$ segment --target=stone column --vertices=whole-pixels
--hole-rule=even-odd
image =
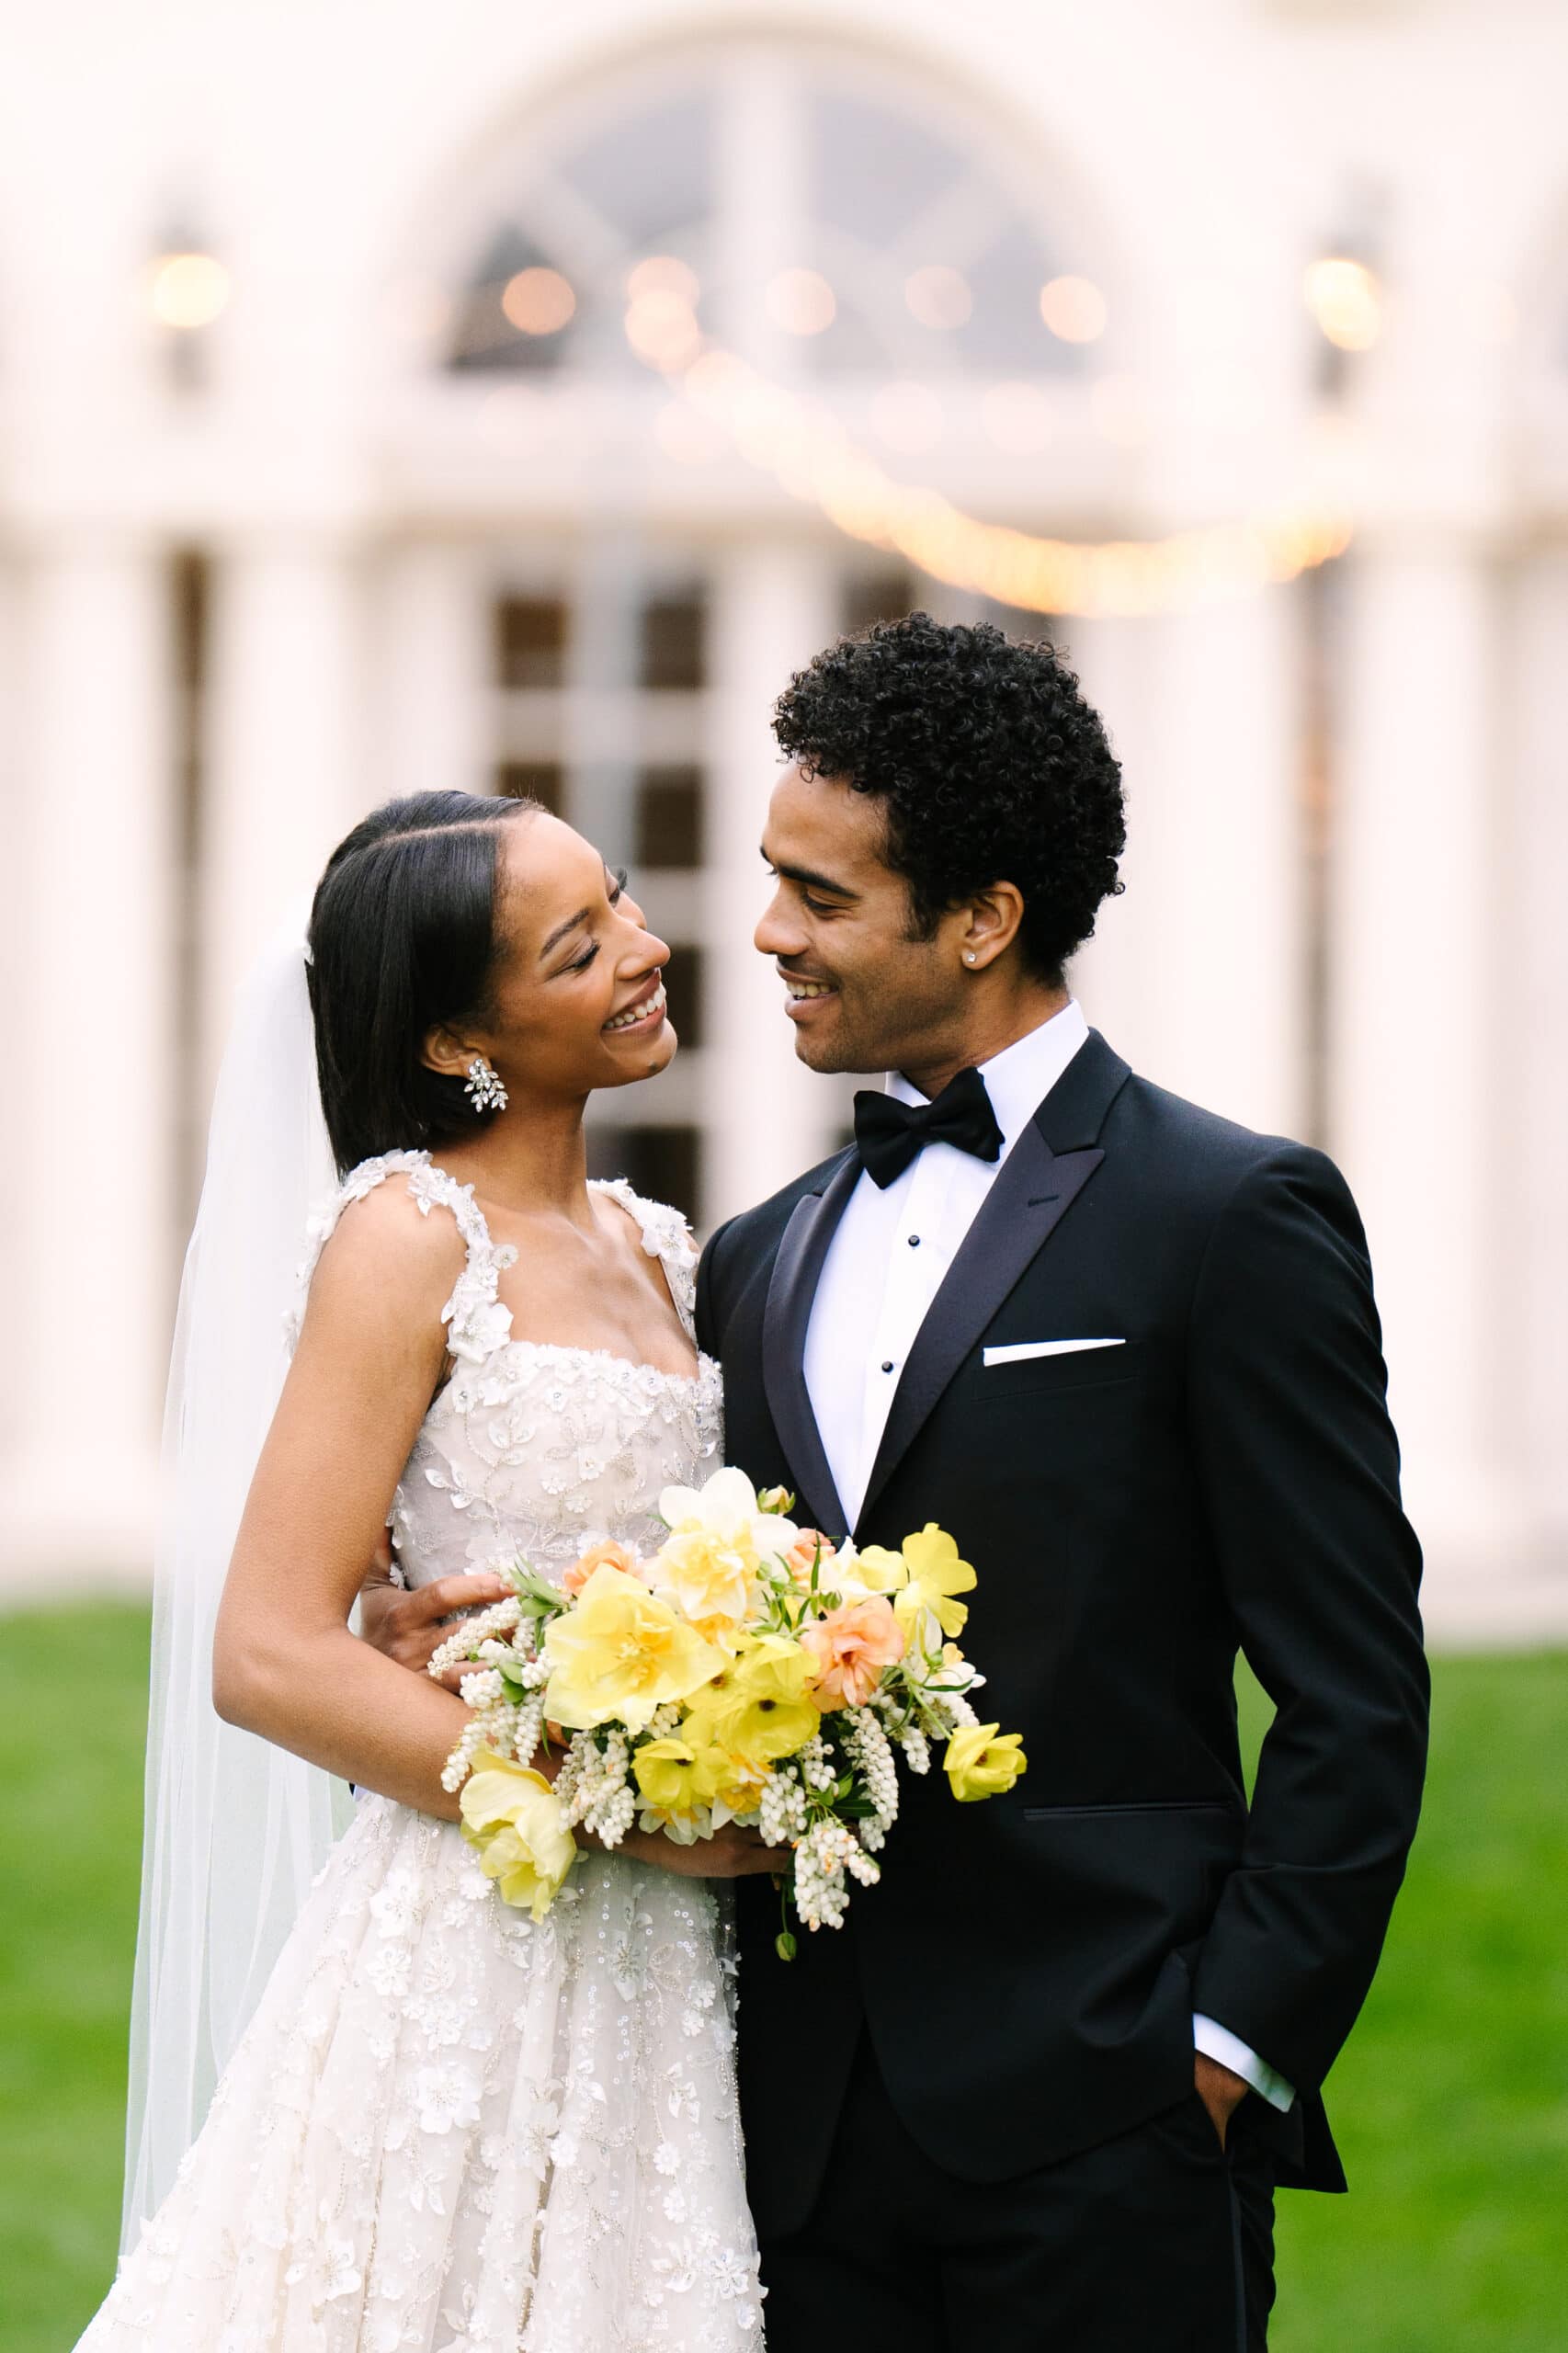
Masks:
[[[1,1584],[144,1575],[149,1562],[161,1404],[173,1307],[176,1250],[173,976],[175,949],[169,580],[158,550],[85,528],[32,545],[18,574],[17,747],[13,786],[25,895],[15,1031],[27,1058],[28,1115],[16,1135],[11,1208],[21,1266],[11,1350],[18,1367]]]
[[[1341,729],[1331,902],[1330,1143],[1358,1198],[1371,1247],[1412,1516],[1428,1546],[1433,1599],[1486,1572],[1510,1540],[1491,1458],[1493,1350],[1496,1325],[1490,1240],[1501,1206],[1488,1181],[1497,1106],[1491,1083],[1500,1009],[1494,997],[1498,942],[1491,886],[1487,799],[1494,783],[1495,621],[1492,579],[1479,551],[1460,540],[1434,535],[1429,540],[1370,546],[1349,561],[1346,639],[1338,653]]]
[[[227,1033],[234,992],[262,948],[284,922],[305,916],[315,882],[332,847],[379,797],[367,757],[364,581],[356,550],[336,537],[301,534],[282,540],[257,539],[231,546],[214,563],[203,864],[204,1074],[210,1090]]]
[[[8,549],[0,555],[0,838],[8,847],[0,864],[0,1003],[19,1005],[28,970],[26,860],[30,835],[29,801],[24,775],[21,645],[22,609],[18,571]],[[18,1214],[0,1222],[0,1316],[12,1333],[22,1330],[28,1254],[23,1218]],[[0,1464],[16,1461],[23,1423],[28,1374],[26,1351],[13,1347],[0,1370]],[[0,1149],[8,1165],[16,1165],[31,1123],[32,1108],[9,1089],[0,1100]]]
[[[1214,1110],[1267,1131],[1300,1132],[1305,1096],[1304,855],[1297,786],[1301,665],[1298,607],[1290,589],[1274,588],[1198,610],[1146,620],[1069,623],[1062,633],[1124,765],[1129,832],[1124,895],[1103,909],[1096,937],[1073,977],[1088,1013],[1142,1073]]]
[[[707,1168],[703,1220],[709,1227],[763,1198],[826,1153],[843,1119],[847,1088],[814,1075],[797,1062],[778,975],[751,943],[768,890],[759,846],[769,793],[781,767],[769,721],[771,705],[790,674],[833,636],[835,580],[830,553],[812,548],[761,544],[736,547],[719,558],[712,574],[711,730],[708,767],[709,850],[704,882],[703,943],[709,960],[709,1042],[703,1052]]]
[[[1506,995],[1494,1043],[1507,1077],[1506,1109],[1495,1130],[1500,1180],[1508,1206],[1503,1224],[1507,1243],[1500,1289],[1507,1321],[1495,1368],[1500,1433],[1532,1518],[1531,1549],[1542,1575],[1556,1585],[1555,1632],[1568,1631],[1568,929],[1563,903],[1568,866],[1568,549],[1559,544],[1524,559],[1512,584],[1506,676],[1513,725],[1508,825],[1502,876],[1506,920]]]
[[[1104,722],[1121,767],[1129,805],[1130,846],[1121,864],[1124,883],[1138,880],[1144,863],[1141,854],[1145,777],[1153,773],[1158,741],[1155,693],[1150,657],[1152,625],[1141,620],[1067,618],[1054,627],[1053,636]],[[1089,1020],[1122,1055],[1148,1075],[1164,1080],[1167,1075],[1155,1060],[1162,1051],[1151,946],[1144,937],[1142,892],[1130,890],[1104,904],[1098,915],[1095,938],[1074,961],[1067,977]]]
[[[493,762],[487,725],[489,610],[482,565],[472,549],[437,540],[420,540],[395,547],[386,557],[376,583],[376,655],[373,676],[373,775],[367,780],[371,801],[432,790],[451,789],[483,795],[493,789]]]

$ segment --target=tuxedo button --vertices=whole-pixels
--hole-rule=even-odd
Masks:
[[[881,1365],[881,1370],[884,1374],[891,1373],[894,1368],[892,1360],[884,1360]]]
[[[920,1246],[921,1237],[917,1234],[912,1234],[907,1237],[909,1246],[913,1248]]]

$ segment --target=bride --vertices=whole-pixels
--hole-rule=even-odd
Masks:
[[[321,1103],[341,1185],[313,1230],[291,1361],[255,1467],[215,1620],[210,1728],[205,1692],[165,1695],[162,1836],[151,1846],[137,1999],[143,2017],[142,2192],[149,2206],[195,2124],[202,2049],[221,2059],[247,2006],[247,1963],[211,1927],[213,1906],[232,1895],[259,1953],[312,1805],[320,1850],[322,1768],[357,1786],[358,1810],[304,1898],[191,2145],[80,2345],[80,2353],[712,2353],[761,2346],[760,2288],[744,2186],[733,2066],[733,1980],[716,1880],[771,1866],[756,1835],[731,1829],[694,1850],[633,1833],[614,1854],[587,1851],[543,1922],[504,1905],[462,1836],[440,1772],[467,1714],[459,1697],[381,1657],[347,1628],[365,1568],[389,1524],[399,1580],[460,1579],[453,1601],[494,1598],[484,1564],[519,1555],[557,1576],[597,1540],[655,1542],[654,1498],[722,1460],[720,1374],[692,1341],[693,1247],[679,1214],[585,1176],[582,1114],[589,1093],[656,1075],[676,1052],[660,977],[669,952],[586,842],[537,805],[435,792],[388,804],[335,852],[283,984],[300,1023],[307,972]],[[235,1402],[199,1367],[187,1278],[181,1486],[213,1474],[191,1451],[201,1415]],[[250,1224],[204,1273],[211,1327],[227,1337],[255,1271]],[[258,1128],[261,1049],[225,1066],[202,1212],[215,1188],[224,1100]],[[253,1189],[256,1234],[279,1200],[258,1164],[285,1151],[275,1119],[232,1179]],[[260,1758],[273,1794],[257,1813],[223,1759]],[[203,1964],[172,1964],[183,1903],[185,1941]]]

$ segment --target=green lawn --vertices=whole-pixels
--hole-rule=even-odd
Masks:
[[[1439,1662],[1433,1773],[1426,1824],[1378,1985],[1330,2092],[1352,2197],[1281,2199],[1278,2353],[1560,2353],[1568,2336],[1568,1815],[1562,1765],[1568,1720],[1568,1656]],[[135,1608],[99,1608],[0,1619],[0,2353],[65,2353],[108,2282],[118,2222],[125,2024],[135,1922],[147,1618]],[[58,1816],[49,1678],[67,1668],[89,1708],[76,1708],[70,1837]],[[100,1766],[83,1806],[83,1752]],[[1263,1711],[1251,1693],[1246,1710],[1256,1735]]]
[[[0,1617],[0,2353],[67,2353],[112,2277],[120,2208],[126,2030],[138,1902],[149,1618],[143,1608],[109,1606]],[[69,1741],[70,1814],[61,1813],[62,1740]],[[49,1687],[55,1677],[72,1696],[69,1710]]]

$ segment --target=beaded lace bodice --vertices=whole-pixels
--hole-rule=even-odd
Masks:
[[[698,1483],[722,1454],[722,1388],[719,1368],[701,1357],[695,1375],[674,1375],[602,1350],[513,1339],[511,1312],[498,1301],[499,1276],[517,1261],[514,1248],[494,1243],[472,1191],[433,1164],[427,1152],[407,1151],[368,1161],[351,1172],[327,1211],[312,1222],[301,1290],[345,1209],[392,1176],[406,1175],[409,1195],[426,1216],[436,1208],[451,1213],[465,1245],[467,1264],[443,1313],[452,1371],[428,1411],[397,1489],[391,1518],[395,1560],[413,1586],[521,1553],[540,1574],[558,1574],[601,1536],[647,1550],[665,1533],[653,1507],[665,1485]],[[635,1219],[646,1252],[661,1263],[682,1327],[694,1337],[696,1249],[679,1212],[642,1199],[619,1179],[595,1185]]]
[[[456,1824],[367,1792],[299,1917],[176,2183],[76,2353],[762,2353],[757,2253],[746,2204],[734,2067],[733,1946],[722,1903],[706,1884],[629,1856],[586,1850],[543,1920],[501,1903]],[[711,1362],[681,1378],[594,1349],[516,1341],[497,1283],[515,1254],[494,1243],[472,1194],[420,1152],[399,1152],[356,1168],[314,1228],[301,1291],[346,1207],[398,1176],[421,1211],[454,1217],[467,1261],[445,1311],[451,1373],[427,1413],[398,1487],[392,1519],[399,1561],[413,1582],[520,1552],[545,1574],[564,1568],[598,1534],[649,1546],[664,1532],[652,1509],[664,1485],[697,1481],[721,1451],[721,1378]],[[602,1188],[632,1216],[690,1332],[696,1256],[680,1218],[616,1183]]]

